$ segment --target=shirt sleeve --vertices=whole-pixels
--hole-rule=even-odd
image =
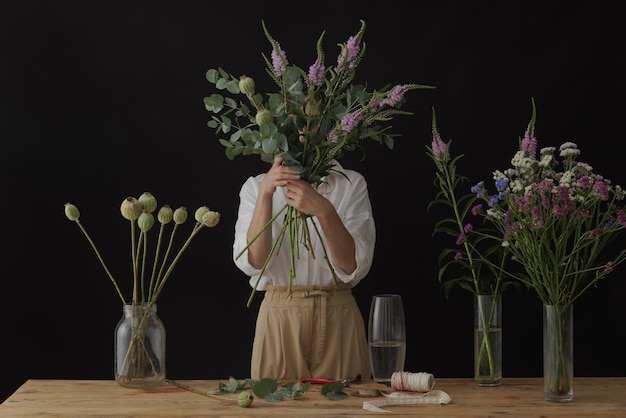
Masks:
[[[249,177],[243,185],[239,193],[240,202],[237,220],[235,224],[235,234],[233,248],[233,259],[237,267],[248,276],[254,276],[259,274],[261,270],[254,267],[248,262],[247,251],[244,251],[248,244],[247,239],[247,232],[253,215],[260,182],[264,174],[253,177]]]
[[[345,274],[334,262],[331,257],[331,262],[341,282],[351,283],[352,288],[367,275],[372,265],[375,245],[376,231],[366,180],[360,173],[350,170],[343,170],[347,178],[337,174],[337,182],[332,193],[332,201],[344,225],[353,237],[355,244],[355,258],[358,266],[352,274]]]

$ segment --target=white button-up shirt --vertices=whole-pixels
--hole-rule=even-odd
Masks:
[[[351,274],[346,274],[337,266],[329,255],[331,263],[340,282],[349,283],[353,287],[366,276],[372,265],[376,234],[370,199],[365,178],[356,171],[345,169],[336,161],[334,169],[346,175],[331,172],[317,190],[333,204],[343,223],[352,236],[355,242],[357,269]],[[293,237],[299,245],[299,252],[295,256],[295,275],[292,286],[326,286],[335,284],[324,254],[324,250],[312,222],[315,218],[307,218],[314,257],[302,243],[301,237]],[[247,232],[253,214],[260,183],[265,173],[247,179],[240,191],[240,204],[235,229],[235,236],[233,248],[233,256],[236,266],[250,277],[250,284],[253,288],[261,271],[249,264],[246,250],[238,259],[237,255],[247,246]],[[265,290],[267,285],[288,286],[290,271],[290,234],[286,230],[280,249],[272,253],[271,259],[258,284],[257,290]],[[283,188],[277,188],[273,198],[273,209],[274,215],[286,205]],[[272,223],[273,240],[277,238],[283,225],[284,213]],[[323,231],[316,220],[318,232],[324,237]]]

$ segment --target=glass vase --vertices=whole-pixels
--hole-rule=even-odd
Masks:
[[[554,402],[568,402],[573,400],[573,305],[554,306],[543,304],[543,362],[544,384],[544,400]]]
[[[114,337],[115,359],[115,380],[121,386],[131,388],[147,388],[161,385],[165,379],[165,373],[166,335],[164,326],[157,314],[157,304],[144,304],[138,305],[128,304],[123,307],[123,315],[116,327]]]
[[[370,307],[368,329],[368,339],[373,379],[378,383],[391,384],[391,378],[394,372],[403,371],[406,354],[406,331],[404,310],[401,296],[396,294],[379,294],[373,296]]]
[[[474,378],[476,386],[485,387],[500,386],[502,375],[502,319],[501,315],[502,303],[502,298],[500,294],[495,295],[474,295]]]

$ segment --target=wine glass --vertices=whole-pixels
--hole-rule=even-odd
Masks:
[[[373,296],[370,308],[368,329],[370,358],[373,378],[376,382],[383,383],[390,385],[393,372],[403,371],[406,353],[406,340],[405,317],[401,296],[396,294],[379,294]]]

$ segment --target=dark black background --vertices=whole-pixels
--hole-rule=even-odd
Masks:
[[[315,58],[315,42],[324,28],[327,65],[335,61],[339,44],[355,33],[364,18],[367,51],[354,80],[377,88],[389,83],[420,83],[438,86],[436,90],[409,92],[404,108],[415,115],[395,118],[392,129],[401,135],[393,151],[368,143],[365,161],[349,157],[344,164],[363,173],[368,180],[378,233],[375,257],[370,274],[353,291],[366,318],[372,294],[400,293],[405,303],[408,343],[405,371],[429,371],[437,377],[472,377],[472,294],[458,289],[446,300],[437,281],[437,256],[444,238],[432,238],[432,227],[442,214],[425,210],[434,193],[434,166],[424,152],[430,141],[431,106],[437,109],[439,129],[445,141],[453,139],[453,153],[466,153],[459,168],[473,181],[489,179],[493,169],[506,169],[530,118],[532,96],[537,104],[537,135],[540,147],[574,141],[582,150],[581,159],[618,184],[626,183],[623,157],[625,72],[622,28],[616,23],[618,12],[595,1],[574,7],[551,1],[534,2],[392,1],[365,3],[357,7],[347,2],[89,1],[0,1],[0,193],[0,396],[2,400],[29,378],[113,379],[113,330],[121,315],[121,304],[102,267],[78,227],[66,219],[62,206],[69,201],[80,207],[81,218],[119,282],[130,292],[127,224],[119,214],[119,205],[126,196],[151,191],[160,202],[194,209],[204,204],[223,214],[217,228],[201,232],[184,255],[159,300],[159,314],[167,329],[167,376],[176,379],[248,378],[250,351],[259,295],[250,309],[245,306],[250,290],[245,276],[233,265],[231,251],[239,187],[248,176],[268,169],[256,156],[228,161],[211,128],[201,99],[212,92],[204,71],[218,67],[256,78],[258,90],[273,91],[261,54],[272,51],[260,28],[262,18],[291,61],[307,69]],[[575,304],[575,372],[576,376],[626,376],[625,271],[621,268]],[[533,292],[517,291],[504,294],[504,376],[542,376],[541,304]]]

